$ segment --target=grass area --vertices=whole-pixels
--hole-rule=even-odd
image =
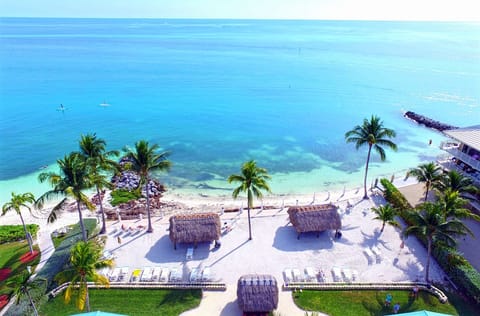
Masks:
[[[26,239],[24,230],[23,225],[2,225],[0,228],[0,244],[8,242],[17,241],[21,241]],[[26,226],[27,230],[31,235],[34,239],[39,229],[39,226],[35,224],[27,224]]]
[[[92,289],[89,291],[90,297],[91,310],[96,311],[98,310],[108,312],[124,314],[131,316],[142,315],[151,315],[176,316],[187,310],[193,309],[199,305],[202,295],[201,290],[165,290],[143,289]],[[76,309],[73,299],[68,305],[64,303],[64,298],[63,293],[41,307],[40,314],[44,316],[63,315],[70,315],[80,312]]]
[[[440,303],[436,297],[426,292],[420,291],[418,299],[414,300],[410,298],[410,291],[373,291],[369,290],[349,291],[329,291],[331,290],[317,291],[305,290],[301,293],[297,292],[293,294],[295,303],[302,309],[306,310],[323,312],[332,316],[342,315],[343,316],[378,316],[388,314],[393,314],[393,305],[398,302],[401,306],[399,313],[427,310],[454,315],[468,315],[462,313],[453,305],[448,303],[444,304]],[[385,308],[384,303],[387,292],[393,296],[392,306]]]
[[[111,202],[110,202],[112,206],[116,206],[123,203],[126,203],[132,200],[136,200],[140,198],[141,194],[139,190],[130,191],[122,189],[118,189],[111,192],[111,198],[112,198]]]
[[[21,256],[29,252],[29,247],[27,241],[22,241],[18,242],[12,242],[8,243],[0,244],[0,269],[5,268],[10,268],[11,271],[8,278],[0,282],[0,295],[5,294],[10,294],[12,290],[4,284],[11,278],[23,273],[27,270],[27,266],[32,266],[32,272],[38,264],[40,259],[40,255],[37,255],[36,258],[29,262],[22,263],[20,260]],[[39,251],[38,245],[34,245],[34,250]]]

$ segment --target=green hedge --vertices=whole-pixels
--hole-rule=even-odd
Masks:
[[[0,227],[0,244],[8,242],[11,242],[25,240],[25,233],[22,225],[5,225]],[[35,224],[27,224],[27,229],[30,233],[34,240],[39,228],[39,226]]]
[[[130,191],[122,189],[118,189],[111,192],[111,196],[112,198],[111,202],[110,202],[112,206],[116,206],[120,204],[126,203],[132,200],[136,200],[140,198],[141,196],[141,192],[140,194],[139,190]]]
[[[465,294],[474,300],[475,302],[480,303],[480,273],[467,262],[455,249],[449,248],[435,248],[434,246],[432,253],[439,264],[454,283],[462,288]],[[409,222],[406,210],[412,209],[411,206],[403,195],[391,182],[386,179],[381,179],[381,183],[385,189],[384,194],[386,200],[400,210],[400,215],[405,222],[409,225]],[[450,259],[455,256],[458,257],[464,262],[463,264],[453,265]],[[420,236],[416,236],[418,240],[420,240],[426,247],[426,240]]]

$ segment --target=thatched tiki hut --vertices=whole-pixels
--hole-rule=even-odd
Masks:
[[[290,207],[287,212],[288,212],[290,221],[296,230],[299,238],[301,233],[308,232],[316,232],[318,233],[327,230],[336,230],[337,233],[341,228],[341,220],[335,205],[331,204],[325,204],[323,205],[314,205]]]
[[[177,243],[194,243],[195,246],[199,242],[205,242],[218,241],[221,234],[221,223],[219,215],[215,213],[199,213],[195,214],[181,214],[170,217],[169,236],[174,245],[175,250]]]
[[[240,277],[237,284],[237,298],[240,309],[245,313],[267,313],[277,308],[278,304],[279,289],[278,288],[276,279],[270,275],[245,275]]]

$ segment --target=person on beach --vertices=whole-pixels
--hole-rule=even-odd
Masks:
[[[385,305],[386,307],[390,306],[393,298],[391,294],[389,292],[386,296],[385,301]]]
[[[399,312],[400,308],[400,304],[398,302],[394,305],[393,310],[394,314],[397,314]]]

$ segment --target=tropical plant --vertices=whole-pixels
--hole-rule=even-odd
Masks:
[[[135,172],[140,175],[140,185],[145,185],[147,204],[146,204],[148,219],[148,227],[147,232],[153,232],[151,221],[149,193],[150,173],[152,171],[169,171],[172,164],[167,158],[169,156],[169,152],[156,153],[159,147],[156,143],[150,146],[148,142],[144,140],[141,140],[135,143],[135,149],[125,149],[126,152],[125,157],[129,160],[131,169]]]
[[[426,239],[427,243],[427,258],[425,270],[425,281],[429,283],[429,272],[432,249],[433,246],[438,247],[454,247],[456,243],[455,237],[466,235],[468,233],[473,236],[472,232],[460,221],[456,219],[449,219],[444,217],[443,207],[441,203],[431,203],[427,202],[421,205],[422,209],[418,211],[411,211],[408,216],[413,225],[408,227],[404,231],[404,235],[407,236],[415,234]]]
[[[473,213],[465,207],[467,203],[467,200],[463,199],[458,191],[452,191],[451,189],[447,189],[444,193],[439,196],[439,202],[443,207],[444,216],[447,218],[468,219],[473,219],[480,222],[480,216]]]
[[[372,115],[370,120],[364,118],[363,124],[355,126],[352,130],[346,132],[345,137],[347,143],[355,143],[356,148],[357,150],[364,145],[368,145],[368,151],[365,169],[364,182],[364,199],[368,199],[367,190],[367,177],[372,147],[380,156],[381,161],[386,161],[386,156],[385,149],[381,146],[386,146],[393,150],[397,151],[397,145],[389,139],[396,137],[395,131],[384,127],[382,122],[379,117]]]
[[[29,303],[33,310],[35,316],[39,315],[33,298],[30,291],[40,288],[46,288],[47,279],[39,278],[38,277],[33,280],[30,279],[32,274],[28,271],[23,272],[25,273],[20,274],[10,280],[5,284],[9,287],[13,288],[13,292],[12,294],[16,299],[15,303],[18,305],[23,297],[25,297],[28,299]],[[40,282],[44,282],[43,286]]]
[[[100,269],[113,266],[113,259],[102,259],[102,249],[98,244],[93,241],[83,242],[85,241],[79,241],[71,250],[69,267],[55,275],[55,279],[60,285],[66,282],[70,282],[65,291],[64,299],[67,304],[71,301],[72,295],[76,294],[76,305],[79,310],[83,310],[86,305],[88,311],[90,311],[90,305],[88,291],[88,286],[87,282],[93,281],[97,284],[104,285],[109,287],[109,282],[108,278],[96,272]]]
[[[61,159],[56,160],[61,173],[49,172],[44,172],[39,175],[39,181],[42,182],[48,181],[53,188],[42,195],[35,203],[37,207],[42,208],[45,202],[50,199],[58,197],[63,197],[58,204],[54,206],[48,217],[48,222],[52,222],[56,220],[57,214],[63,207],[69,197],[73,198],[76,202],[82,234],[83,240],[86,241],[87,237],[83,220],[81,205],[85,205],[90,210],[96,209],[88,197],[83,191],[90,189],[93,185],[85,158],[78,153],[73,152]]]
[[[262,198],[262,190],[267,192],[271,192],[270,188],[267,182],[270,178],[266,169],[258,167],[253,159],[244,163],[241,168],[241,174],[237,175],[237,174],[230,175],[227,180],[229,183],[236,182],[241,183],[238,187],[234,189],[232,194],[233,198],[237,198],[240,192],[247,192],[247,210],[248,214],[249,236],[249,240],[252,240],[251,225],[250,210],[253,206],[253,197]]]
[[[102,226],[100,234],[106,234],[106,221],[102,203],[102,198],[101,191],[105,188],[112,188],[111,184],[107,179],[104,173],[110,171],[114,171],[118,170],[118,164],[108,157],[120,155],[118,151],[106,151],[106,141],[100,138],[97,138],[96,134],[89,134],[85,135],[82,135],[79,143],[80,147],[80,152],[86,159],[86,163],[89,169],[91,180],[96,188],[100,211],[102,218]]]
[[[31,213],[31,209],[27,203],[34,203],[35,199],[33,194],[28,192],[21,194],[15,194],[13,191],[11,194],[11,200],[2,206],[2,216],[6,214],[9,210],[14,210],[20,217],[28,244],[30,249],[30,253],[34,253],[33,252],[32,238],[28,231],[23,217],[21,211],[21,207],[27,208]]]
[[[441,176],[438,182],[433,183],[434,188],[440,192],[444,192],[448,190],[455,191],[459,193],[461,197],[466,198],[470,198],[464,194],[469,193],[474,194],[479,191],[473,184],[472,178],[467,177],[455,170],[450,170],[449,172]]]
[[[396,210],[389,204],[387,203],[376,208],[372,208],[372,210],[376,215],[374,219],[382,221],[382,227],[380,231],[381,234],[384,231],[385,225],[388,224],[395,227],[400,227],[399,223],[394,219],[397,214]]]
[[[430,188],[438,183],[442,177],[442,168],[433,162],[422,164],[415,168],[409,170],[407,177],[414,176],[420,182],[425,183],[425,194],[424,201],[427,201]]]

